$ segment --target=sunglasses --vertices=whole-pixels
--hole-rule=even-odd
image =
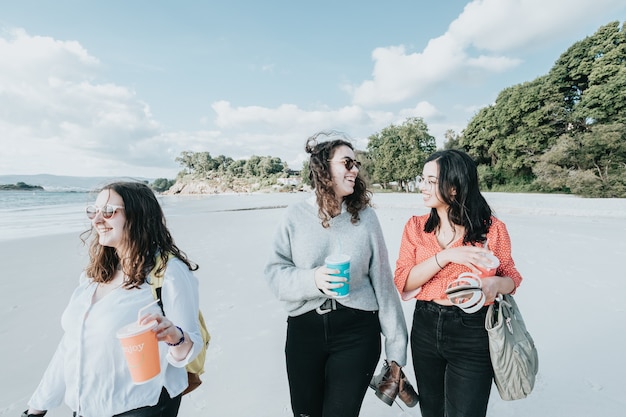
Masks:
[[[86,207],[86,214],[89,219],[94,219],[100,211],[104,219],[110,219],[115,215],[116,211],[120,209],[124,209],[124,207],[115,205],[108,204],[101,208],[95,205],[90,205]]]
[[[352,168],[356,166],[359,170],[361,166],[361,162],[354,159],[352,159],[348,157],[347,157],[337,161],[332,160],[328,160],[328,162],[343,163],[348,171],[352,170]]]

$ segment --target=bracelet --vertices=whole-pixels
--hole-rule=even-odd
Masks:
[[[179,341],[178,342],[173,344],[166,342],[167,345],[171,347],[177,346],[185,342],[184,332],[183,331],[179,326],[175,326],[181,333],[182,335]]]
[[[437,266],[438,265],[440,269],[444,269],[443,268],[438,261],[437,254],[436,252],[434,256]]]

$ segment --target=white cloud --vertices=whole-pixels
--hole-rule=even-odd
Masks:
[[[338,124],[342,125],[367,122],[369,116],[359,106],[348,106],[334,110],[330,109],[321,109],[309,111],[301,109],[295,104],[284,104],[274,108],[270,108],[259,106],[232,107],[228,101],[217,101],[211,106],[216,113],[216,125],[221,128],[229,128],[238,129],[245,128],[249,125],[258,123],[264,125],[269,129],[293,127],[297,125],[310,129],[314,129],[324,125],[331,125]]]
[[[403,120],[409,117],[419,117],[425,119],[431,119],[429,120],[440,118],[443,116],[436,107],[430,103],[425,101],[422,101],[412,108],[408,109],[403,109],[399,111],[399,115]]]
[[[465,111],[449,100],[457,100],[457,94],[446,102],[427,95],[441,87],[460,86],[470,77],[475,84],[493,74],[509,71],[522,62],[521,50],[550,37],[571,31],[599,8],[605,17],[611,8],[621,6],[621,1],[608,0],[588,1],[569,1],[565,7],[560,0],[476,0],[468,5],[443,35],[430,40],[421,52],[411,52],[401,44],[372,50],[372,78],[355,85],[341,87],[352,95],[352,104],[332,106],[321,104],[307,108],[297,104],[287,103],[271,107],[262,105],[238,106],[225,99],[210,98],[212,110],[198,118],[199,130],[169,130],[153,116],[149,104],[143,101],[132,88],[103,78],[100,60],[91,54],[76,40],[63,41],[44,36],[33,36],[21,29],[0,33],[0,173],[51,173],[61,175],[120,175],[173,178],[180,169],[174,159],[184,151],[209,151],[213,156],[224,155],[237,159],[257,155],[278,156],[293,167],[299,167],[307,155],[303,151],[305,139],[317,131],[331,129],[344,131],[352,137],[358,149],[366,149],[367,137],[392,123],[400,124],[408,117],[423,117],[433,136],[441,138],[446,130],[452,128],[459,132],[476,108]],[[259,71],[276,72],[275,65],[266,60],[267,65],[254,67]],[[450,116],[452,112],[460,113],[461,122]],[[147,68],[155,63],[145,62]]]
[[[607,8],[623,6],[621,0],[600,0],[596,1],[580,0],[569,1],[565,4],[560,0],[475,0],[467,5],[459,17],[450,24],[447,32],[429,42],[422,52],[408,53],[402,45],[374,49],[372,56],[374,63],[373,78],[351,88],[354,104],[370,107],[391,103],[398,103],[420,95],[470,70],[483,69],[483,77],[511,69],[519,65],[523,60],[510,55],[520,49],[575,30],[575,26],[600,10],[606,15]]]
[[[475,58],[471,58],[467,60],[467,68],[471,67],[488,71],[495,73],[499,73],[504,72],[515,67],[519,65],[523,61],[520,59],[515,59],[501,56],[499,57],[493,57],[482,55]]]
[[[477,0],[468,4],[458,18],[450,24],[448,32],[457,39],[463,40],[476,48],[496,53],[500,52],[504,53],[527,47],[532,44],[544,42],[548,39],[563,36],[573,31],[580,22],[591,19],[599,13],[606,15],[607,9],[623,7],[623,0],[570,0],[566,2],[559,0]]]
[[[372,54],[374,62],[373,80],[367,80],[353,90],[353,100],[355,104],[374,107],[379,104],[400,102],[415,96],[430,86],[436,84],[442,80],[451,77],[463,60],[463,51],[450,44],[448,37],[444,36],[430,41],[423,53],[406,54],[404,46],[398,46],[383,48],[376,48]]]
[[[258,106],[248,106],[234,107],[227,101],[214,102],[212,107],[216,114],[215,123],[222,131],[220,136],[229,137],[229,153],[225,154],[234,158],[242,158],[254,155],[269,155],[276,156],[287,155],[286,160],[290,166],[299,166],[304,158],[304,154],[296,151],[303,149],[306,138],[321,130],[334,129],[346,132],[362,150],[361,141],[381,127],[393,121],[394,113],[384,112],[368,112],[357,106],[347,106],[336,109],[322,108],[311,110],[304,110],[293,104],[284,104],[274,108]],[[216,149],[224,148],[217,144]]]
[[[0,172],[55,172],[66,175],[72,172],[108,172],[120,169],[128,169],[142,160],[151,162],[147,164],[174,166],[173,160],[164,160],[160,149],[144,145],[160,133],[158,124],[152,117],[147,105],[138,100],[134,92],[125,87],[109,83],[96,82],[99,61],[73,40],[64,42],[41,36],[29,36],[24,30],[12,30],[7,38],[0,38],[0,99],[3,104],[0,110],[0,130],[4,149],[0,156]],[[139,150],[152,152],[143,154]],[[68,162],[60,165],[61,160]]]
[[[299,166],[305,139],[316,131],[333,128],[345,131],[356,138],[364,138],[383,123],[391,122],[393,116],[388,113],[369,113],[354,105],[333,109],[322,106],[312,110],[305,110],[293,104],[285,104],[272,108],[260,106],[235,107],[226,101],[215,102],[212,106],[214,113],[203,118],[208,130],[167,132],[153,116],[148,105],[140,100],[134,91],[115,83],[99,81],[99,61],[76,42],[61,42],[48,37],[31,36],[21,29],[4,38],[0,37],[0,56],[12,58],[0,61],[0,98],[3,103],[0,113],[0,135],[3,145],[0,160],[0,173],[53,173],[61,175],[130,175],[151,177],[174,176],[180,169],[174,159],[184,151],[210,151],[212,155],[225,155],[237,159],[257,155],[279,156],[293,166]]]

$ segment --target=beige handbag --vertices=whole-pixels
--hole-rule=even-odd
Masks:
[[[513,296],[507,294],[499,297],[488,309],[485,321],[485,325],[489,338],[489,346],[495,381],[500,397],[504,400],[515,400],[527,397],[533,389],[538,369],[538,354],[533,339],[527,330],[521,314]]]

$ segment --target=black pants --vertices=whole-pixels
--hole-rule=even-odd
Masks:
[[[411,335],[411,348],[414,368],[420,399],[421,416],[426,417],[485,417],[492,384],[493,373],[488,344],[488,336],[484,326],[487,306],[477,312],[470,314],[464,312],[456,306],[442,306],[435,303],[417,300],[415,307]]]
[[[172,399],[165,388],[163,388],[157,404],[153,406],[142,407],[112,416],[115,417],[176,417],[180,406],[182,394],[180,394]],[[78,415],[74,411],[73,416],[75,417]]]
[[[293,414],[297,417],[357,417],[364,397],[381,353],[380,325],[377,312],[369,312],[346,308],[320,315],[315,310],[296,317],[289,317],[285,353]]]

